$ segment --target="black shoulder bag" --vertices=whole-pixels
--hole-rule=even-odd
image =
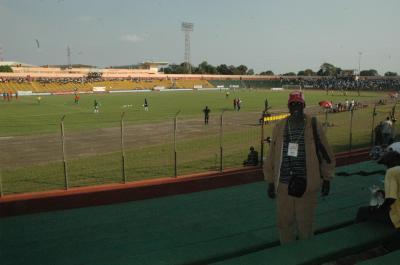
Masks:
[[[307,181],[306,178],[305,178],[295,175],[291,177],[288,186],[288,195],[299,198],[302,197],[306,190],[307,185]]]
[[[312,117],[312,126],[314,139],[317,157],[318,157],[319,162],[320,164],[323,158],[329,165],[331,162],[331,160],[323,144],[321,143],[318,132],[317,131],[317,123],[316,117]],[[321,159],[321,154],[322,156],[323,157]]]

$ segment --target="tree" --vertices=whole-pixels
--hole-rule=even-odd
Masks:
[[[287,72],[289,73],[284,73],[283,76],[295,76],[297,75],[293,72]]]
[[[249,69],[246,74],[249,75],[254,75],[255,74],[253,69]]]
[[[236,72],[240,75],[246,75],[248,69],[247,66],[243,65],[238,65],[240,66],[236,67]]]
[[[4,65],[0,66],[0,72],[13,72],[12,68],[10,67],[12,66],[7,65]]]
[[[297,73],[297,75],[310,76],[311,76],[318,74],[313,71],[314,70],[309,69],[307,69],[303,71],[304,70],[302,70]],[[336,68],[336,70],[339,69],[341,68]]]
[[[233,65],[229,65],[231,66],[228,66],[229,72],[234,75],[239,75],[240,73],[238,69]]]
[[[207,72],[208,63],[205,61],[203,61],[203,62],[199,64],[196,70],[198,70],[194,73],[199,74],[206,74]]]
[[[392,76],[397,76],[399,75],[395,72],[393,72],[389,71],[384,74],[384,75],[389,77]]]
[[[360,72],[360,76],[379,76],[378,72],[376,71],[378,70],[372,69],[368,70],[363,70]]]
[[[185,63],[181,63],[180,65],[174,64],[170,64],[168,67],[162,68],[162,71],[166,74],[187,74],[188,72],[187,68]],[[192,67],[193,72],[197,71],[197,69]]]
[[[187,64],[186,62],[182,62],[180,66],[184,69],[181,70],[183,70],[182,74],[189,74],[189,70],[188,68],[190,65],[190,69],[191,73],[194,73],[198,71],[197,69],[198,68],[194,66],[191,64]]]
[[[216,69],[218,74],[225,75],[231,75],[232,73],[231,71],[226,64],[222,64],[218,66],[217,67]]]
[[[207,61],[203,61],[203,62],[199,64],[196,72],[194,73],[203,74],[216,74],[217,72],[216,68],[212,65],[208,64],[208,62]]]
[[[304,70],[304,75],[307,76],[315,76],[316,74],[313,70],[309,69],[305,69],[307,70]]]
[[[333,65],[329,63],[324,63],[320,66],[320,70],[317,73],[317,75],[324,76],[333,76],[337,74],[338,74],[338,70],[341,68],[337,68]]]
[[[267,76],[271,75],[274,75],[273,71],[269,70],[266,71],[262,72],[261,71],[260,75],[269,75]]]
[[[335,75],[340,75],[340,74],[342,71],[342,69],[338,67],[336,69]]]

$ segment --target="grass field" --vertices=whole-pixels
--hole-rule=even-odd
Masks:
[[[276,92],[264,90],[247,90],[231,93],[229,98],[225,98],[225,92],[215,91],[163,92],[82,95],[79,104],[75,104],[73,95],[57,96],[43,96],[39,105],[35,97],[22,97],[10,102],[0,101],[0,123],[1,163],[4,194],[63,188],[63,174],[60,138],[60,118],[65,114],[66,149],[68,170],[71,186],[78,186],[117,182],[121,182],[120,118],[123,111],[125,128],[124,135],[127,181],[158,177],[174,176],[173,116],[179,111],[176,142],[178,175],[215,170],[220,167],[220,143],[223,148],[223,168],[240,167],[247,154],[249,146],[254,145],[259,151],[261,130],[257,122],[264,107],[264,102],[267,97],[273,112],[286,111],[288,91]],[[353,119],[353,148],[367,146],[370,140],[372,121],[372,102],[387,96],[383,93],[365,92],[359,97],[355,93],[345,96],[339,93],[327,96],[324,91],[305,91],[307,110],[320,111],[315,105],[322,100],[331,100],[335,102],[344,102],[347,98],[368,103],[370,107],[355,112]],[[336,152],[348,149],[350,116],[349,112],[329,115],[328,121],[335,126],[328,128],[328,138]],[[379,107],[376,122],[383,120],[391,110],[392,104]],[[204,126],[202,110],[206,105],[211,109],[209,126]],[[234,97],[239,97],[243,100],[241,112],[232,111]],[[101,104],[100,113],[93,114],[93,102],[96,98]],[[220,115],[223,110],[227,110],[223,116],[223,137],[220,139]],[[148,100],[150,110],[146,113],[143,108],[144,98]],[[272,126],[267,125],[265,135],[270,135]],[[325,119],[321,111],[320,118]]]
[[[264,107],[264,102],[267,97],[272,109],[285,109],[286,105],[288,92],[276,92],[257,90],[249,90],[232,93],[228,99],[224,98],[226,93],[217,91],[203,92],[167,92],[108,94],[82,95],[79,104],[75,104],[73,95],[57,96],[42,96],[41,104],[37,103],[36,97],[21,97],[16,101],[0,101],[0,120],[2,124],[0,131],[0,136],[9,136],[34,134],[54,132],[58,130],[59,121],[62,116],[66,115],[65,122],[70,130],[85,130],[93,128],[104,128],[118,126],[121,113],[126,111],[125,121],[132,123],[147,123],[164,121],[173,118],[177,111],[182,110],[178,117],[183,118],[197,117],[202,115],[202,110],[207,104],[212,111],[211,116],[218,114],[224,109],[232,110],[233,97],[240,97],[243,102],[241,112],[261,112]],[[332,100],[336,102],[353,99],[361,101],[374,99],[387,95],[373,92],[363,92],[359,98],[355,93],[344,96],[339,93],[327,96],[324,91],[311,91],[305,93],[308,106],[315,105],[322,100]],[[96,98],[101,104],[99,115],[93,115],[93,102]],[[144,97],[148,100],[150,107],[150,112],[143,111]],[[122,107],[125,105],[132,105],[132,107]]]

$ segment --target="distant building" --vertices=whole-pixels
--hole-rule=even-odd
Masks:
[[[340,77],[352,77],[356,76],[356,70],[341,70],[341,72],[339,74]]]
[[[0,77],[21,78],[27,77],[32,78],[44,77],[45,78],[61,78],[65,77],[74,78],[84,78],[90,73],[100,73],[102,77],[106,79],[134,77],[146,77],[158,75],[160,67],[169,64],[166,62],[154,62],[150,61],[139,64],[136,68],[128,67],[96,68],[89,65],[72,65],[72,68],[66,68],[65,65],[53,65],[37,66],[14,61],[1,61],[0,66],[5,65],[9,66],[13,69],[13,73],[0,73]]]
[[[168,63],[166,62],[158,62],[146,61],[148,62],[143,62],[141,65],[142,69],[146,69],[154,73],[158,73],[158,72],[162,65],[163,66],[168,65]]]
[[[0,66],[4,66],[17,67],[37,67],[37,66],[24,63],[13,61],[0,61]]]
[[[159,72],[159,69],[163,66],[168,65],[168,63],[166,62],[160,62],[146,61],[144,62],[139,64],[131,65],[126,65],[114,66],[106,67],[106,69],[128,69],[133,70],[131,69],[143,70],[141,71],[146,70],[146,72],[155,74]]]

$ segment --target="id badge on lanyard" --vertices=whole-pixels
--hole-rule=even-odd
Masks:
[[[288,146],[288,151],[287,155],[291,157],[297,157],[298,155],[298,144],[296,143],[289,143]]]

